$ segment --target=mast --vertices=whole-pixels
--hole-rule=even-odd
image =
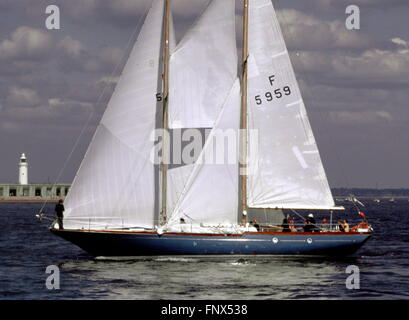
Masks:
[[[248,142],[247,133],[247,94],[248,80],[247,78],[248,66],[247,62],[248,58],[248,33],[249,11],[249,0],[244,0],[243,13],[243,40],[242,63],[242,78],[241,121],[240,127],[241,137],[240,167],[241,193],[241,203],[242,223],[246,223],[247,205],[247,152],[248,154],[247,146]]]
[[[161,196],[162,202],[162,207],[160,217],[160,226],[167,222],[167,179],[169,147],[168,135],[169,123],[168,113],[168,109],[169,77],[169,67],[170,53],[169,46],[170,10],[170,0],[165,0],[165,17],[163,35],[164,33],[163,42],[163,110],[163,133],[162,156],[161,170],[162,174],[162,192]]]

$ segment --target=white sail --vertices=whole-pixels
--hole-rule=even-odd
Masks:
[[[169,126],[174,129],[199,128],[213,128],[237,76],[237,52],[235,22],[235,0],[212,0],[204,12],[178,45],[171,57],[170,62]],[[167,196],[168,212],[171,214],[180,198],[194,167],[192,163],[168,169],[168,192]]]
[[[240,105],[241,101],[240,90],[240,81],[237,79],[216,122],[207,139],[204,147],[198,159],[194,165],[192,171],[179,199],[174,212],[170,220],[170,224],[179,223],[179,219],[183,218],[186,222],[199,224],[200,223],[211,224],[215,225],[220,224],[237,224],[238,188],[238,140],[237,142],[240,116]]]
[[[64,228],[84,228],[89,229],[132,227],[142,227],[149,228],[153,227],[155,195],[154,178],[154,165],[149,157],[153,146],[150,136],[154,130],[157,113],[157,93],[161,92],[161,64],[162,48],[161,44],[164,12],[164,0],[154,0],[132,51],[118,83],[78,172],[65,202],[66,209]]]
[[[237,76],[237,52],[235,28],[235,0],[213,0],[192,28],[178,45],[171,57],[170,66],[170,91],[169,98],[170,128],[211,128],[220,111],[229,91]]]
[[[249,129],[258,129],[258,139],[257,148],[249,147],[248,184],[248,206],[263,208],[286,208],[325,209],[334,207],[334,203],[303,101],[274,9],[271,0],[251,0],[249,6],[249,26],[248,99]]]

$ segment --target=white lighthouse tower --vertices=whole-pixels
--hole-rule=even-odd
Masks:
[[[28,183],[28,166],[27,159],[24,153],[21,154],[19,165],[19,184],[23,185],[27,185]]]

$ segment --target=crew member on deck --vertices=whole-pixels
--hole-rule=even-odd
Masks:
[[[306,219],[304,222],[303,231],[306,232],[313,232],[314,230],[314,226],[315,225],[311,224],[310,220]]]
[[[255,221],[251,221],[250,224],[254,226],[257,230],[258,231],[260,231],[260,225],[258,224],[256,219],[253,220]]]
[[[316,221],[313,214],[311,213],[309,214],[308,215],[307,222],[308,220],[311,224],[315,225],[316,223]]]
[[[316,224],[316,221],[313,214],[311,213],[309,213],[307,218],[306,221],[306,225],[304,225],[304,232],[318,232],[320,231]]]
[[[288,218],[284,218],[281,226],[282,228],[282,232],[291,232],[289,223]]]
[[[291,232],[296,232],[296,230],[295,226],[294,221],[290,216],[289,214],[287,217],[287,219],[289,223],[289,227]]]
[[[344,227],[341,221],[338,221],[338,231],[341,232],[345,232]]]
[[[59,229],[63,229],[63,213],[65,210],[63,203],[63,200],[60,199],[58,203],[56,204],[55,209],[56,214],[57,218],[57,221],[59,225]]]
[[[350,228],[347,220],[345,219],[343,224],[344,230],[344,232],[350,232]]]
[[[327,219],[324,217],[322,220],[321,229],[323,232],[327,232],[329,231],[329,227],[327,223]]]

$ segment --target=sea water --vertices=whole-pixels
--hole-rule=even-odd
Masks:
[[[222,299],[360,299],[409,299],[409,201],[402,199],[392,203],[385,201],[378,204],[368,200],[363,209],[374,229],[373,237],[352,257],[336,258],[289,256],[241,257],[228,256],[218,257],[147,257],[116,259],[90,256],[79,248],[51,234],[48,229],[48,223],[35,218],[43,203],[0,203],[0,299]],[[359,270],[359,289],[348,289],[346,284],[349,273],[345,272],[349,265],[357,266]],[[51,265],[59,269],[59,289],[47,289],[47,277],[46,268]],[[348,219],[358,221],[358,214],[350,205],[345,212],[335,214],[334,220]],[[53,214],[53,203],[45,206],[46,213]]]

